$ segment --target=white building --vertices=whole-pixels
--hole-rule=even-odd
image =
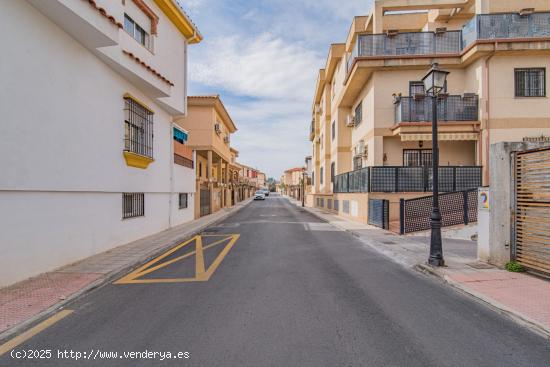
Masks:
[[[0,39],[3,46],[0,69],[0,203],[0,286],[4,286],[180,224],[193,219],[195,182],[192,151],[185,146],[186,131],[174,130],[173,119],[186,114],[187,45],[200,42],[203,37],[174,0],[19,0],[2,2],[0,17]]]

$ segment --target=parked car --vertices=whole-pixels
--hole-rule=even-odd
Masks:
[[[264,190],[259,190],[255,192],[254,196],[254,200],[265,200],[265,195],[263,191]]]
[[[263,192],[265,196],[269,196],[270,193],[269,190],[265,189],[260,190],[263,191]]]

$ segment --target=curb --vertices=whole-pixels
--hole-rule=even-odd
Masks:
[[[487,306],[494,311],[509,318],[511,320],[524,327],[528,328],[541,336],[550,340],[550,330],[544,325],[495,301],[475,291],[468,289],[450,278],[442,272],[426,264],[422,263],[417,264],[410,267],[400,262],[396,261],[395,262],[406,268],[441,279],[442,281],[461,293]],[[338,228],[343,229],[339,226],[330,222],[323,218],[317,213],[306,206],[305,208],[308,212],[316,217],[333,225]],[[375,246],[368,246],[384,256],[388,257],[388,255]],[[347,232],[357,237],[361,236],[353,230],[344,229]],[[391,257],[390,260],[395,261]]]
[[[221,222],[250,204],[253,201],[249,199],[242,202],[243,204],[239,206],[234,206],[231,210],[210,222],[205,223],[193,231],[154,250],[133,263],[107,273],[72,294],[65,299],[60,301],[46,309],[14,326],[0,333],[0,343],[11,337],[22,332],[38,323],[82,297],[107,284],[110,284],[113,280],[155,258],[168,249],[178,244],[195,236],[206,228]]]

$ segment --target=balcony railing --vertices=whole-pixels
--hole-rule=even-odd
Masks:
[[[379,192],[426,192],[432,190],[432,182],[433,170],[431,167],[423,166],[405,167],[407,166],[376,166],[374,167],[367,167],[335,176],[333,187],[333,193],[356,193]],[[444,166],[439,168],[439,191],[444,192],[459,191],[480,187],[482,182],[482,166]]]
[[[362,34],[357,37],[357,41],[348,60],[348,72],[355,57],[381,56],[403,56],[453,54],[459,53],[462,48],[461,31],[448,31],[439,33],[431,32],[414,32],[398,33],[394,35],[380,34]]]
[[[478,121],[479,100],[478,96],[474,94],[467,94],[463,96],[457,95],[450,95],[443,98],[438,98],[437,105],[438,121]],[[415,122],[432,121],[432,98],[426,97],[421,98],[407,97],[400,97],[395,104],[395,123],[410,122]]]
[[[534,13],[526,15],[520,15],[516,13],[490,14],[481,14],[471,19],[468,23],[463,26],[462,35],[462,39],[463,47],[467,47],[477,40],[508,39],[542,37],[550,37],[550,12]]]
[[[477,15],[465,24],[461,30],[440,32],[406,32],[393,35],[383,34],[359,34],[356,43],[347,59],[347,71],[349,72],[355,58],[373,56],[412,56],[457,54],[477,40],[506,39],[515,39],[539,37],[550,37],[550,12],[543,12],[524,15],[516,13],[483,14]]]

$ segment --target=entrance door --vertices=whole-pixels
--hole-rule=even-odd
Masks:
[[[210,190],[205,188],[201,188],[200,191],[200,217],[211,214],[210,201]]]
[[[515,166],[514,213],[514,245],[512,249],[512,255],[520,264],[529,269],[550,275],[550,148],[515,153]]]

